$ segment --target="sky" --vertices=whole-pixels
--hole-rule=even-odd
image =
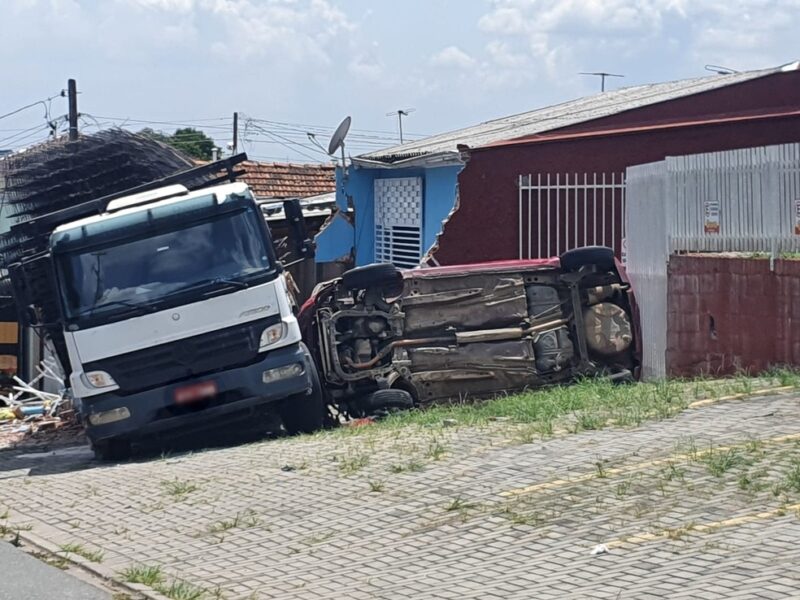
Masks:
[[[399,109],[412,109],[402,125],[407,138],[413,139],[599,92],[600,80],[579,73],[601,71],[625,75],[607,80],[607,89],[646,83],[710,75],[707,64],[742,70],[776,66],[800,59],[800,0],[0,0],[0,38],[5,52],[0,87],[0,148],[18,148],[47,138],[46,115],[62,129],[67,100],[58,95],[70,77],[78,81],[81,128],[87,132],[116,125],[134,130],[149,127],[170,132],[182,124],[204,129],[225,149],[232,138],[232,112],[240,113],[240,145],[255,159],[300,162],[327,161],[326,153],[314,146],[305,133],[312,132],[323,147],[341,118],[351,114],[353,123],[347,150],[354,155],[390,146],[398,141],[397,118],[386,114]],[[3,119],[4,114],[47,97],[51,99]]]

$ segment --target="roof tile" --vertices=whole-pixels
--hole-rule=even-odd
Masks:
[[[246,161],[238,165],[246,171],[240,179],[249,185],[258,199],[272,198],[302,198],[335,192],[335,169],[333,165],[319,164],[293,164]]]

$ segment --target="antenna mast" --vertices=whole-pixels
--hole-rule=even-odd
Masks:
[[[416,110],[415,108],[407,108],[405,109],[400,109],[387,113],[386,112],[386,116],[393,116],[397,115],[398,120],[399,132],[400,144],[402,145],[404,142],[402,124],[403,117],[408,115]]]
[[[597,76],[601,78],[601,92],[605,92],[605,81],[607,77],[616,77],[620,78],[624,77],[624,75],[605,72],[582,72],[578,74],[582,75]]]

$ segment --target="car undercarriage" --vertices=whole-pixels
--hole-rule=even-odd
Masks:
[[[593,247],[570,251],[558,259],[515,261],[400,271],[388,264],[369,265],[348,271],[343,277],[320,285],[301,313],[306,341],[316,358],[327,387],[330,401],[341,412],[362,416],[388,410],[448,401],[466,401],[600,374],[617,379],[632,379],[637,368],[636,329],[629,287],[609,248]]]

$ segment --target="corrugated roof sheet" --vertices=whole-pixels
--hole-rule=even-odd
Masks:
[[[362,159],[389,163],[421,156],[457,152],[456,145],[463,144],[473,147],[483,146],[494,142],[533,135],[612,115],[645,106],[725,87],[784,71],[798,69],[798,62],[781,67],[723,75],[719,75],[623,88],[593,95],[536,110],[489,121],[470,127],[433,136],[359,156]]]
[[[335,169],[333,165],[317,164],[289,164],[249,161],[245,161],[239,166],[247,172],[240,179],[250,186],[257,198],[303,198],[335,192]]]

